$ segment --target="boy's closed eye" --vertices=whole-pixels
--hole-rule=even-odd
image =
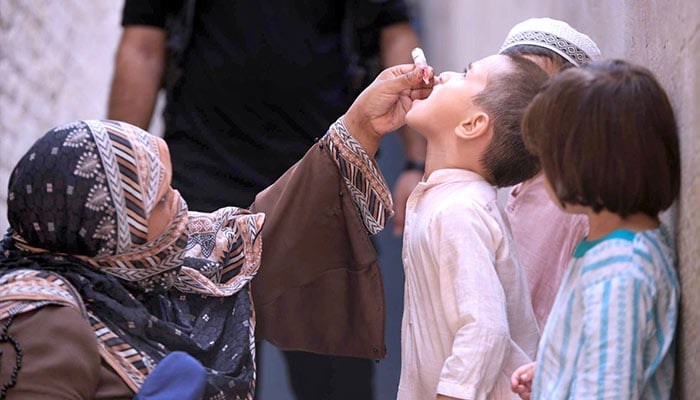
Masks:
[[[470,62],[466,68],[464,68],[463,76],[466,77],[468,72],[472,69],[472,63]]]

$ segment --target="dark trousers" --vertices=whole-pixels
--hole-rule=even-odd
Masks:
[[[374,361],[370,359],[322,355],[298,351],[282,351],[287,363],[289,380],[297,400],[343,400],[347,399],[360,400],[373,400],[373,377]]]

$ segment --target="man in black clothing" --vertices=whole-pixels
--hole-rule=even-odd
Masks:
[[[256,193],[269,185],[304,154],[316,137],[322,136],[327,128],[350,104],[347,75],[350,58],[343,46],[342,27],[344,15],[350,7],[342,1],[300,1],[264,0],[229,1],[201,0],[196,2],[191,37],[184,54],[181,77],[168,94],[165,110],[165,138],[169,145],[175,168],[173,182],[195,210],[209,211],[230,204],[245,206],[251,203]],[[162,0],[126,0],[122,22],[125,28],[118,50],[108,116],[148,128],[161,82],[165,55],[165,19],[177,2]],[[356,9],[362,37],[370,37],[374,31],[385,66],[411,62],[410,51],[417,43],[403,1],[348,0]]]

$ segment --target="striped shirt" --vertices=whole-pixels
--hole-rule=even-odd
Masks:
[[[576,249],[568,270],[558,293],[539,346],[532,393],[532,399],[669,399],[673,377],[673,339],[677,320],[680,291],[675,268],[675,253],[665,228],[637,232],[618,230],[596,241],[582,241]]]

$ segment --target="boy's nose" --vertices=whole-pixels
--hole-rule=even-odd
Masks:
[[[437,78],[436,83],[445,83],[454,77],[460,74],[457,74],[459,73],[448,71],[447,71],[440,73],[440,74]]]

